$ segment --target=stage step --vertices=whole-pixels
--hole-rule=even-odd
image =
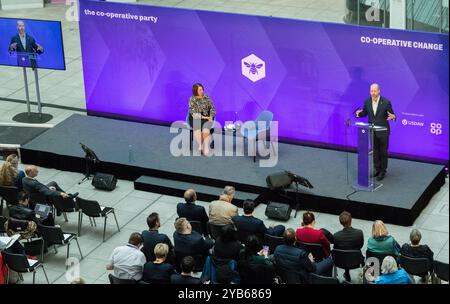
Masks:
[[[223,190],[223,188],[192,183],[148,176],[142,176],[134,181],[134,188],[138,190],[174,196],[180,197],[180,202],[182,202],[185,190],[192,188],[197,192],[197,200],[209,202],[217,199]],[[244,200],[249,199],[254,200],[256,205],[258,194],[240,191],[236,191],[235,197],[233,201],[233,204],[241,208]]]

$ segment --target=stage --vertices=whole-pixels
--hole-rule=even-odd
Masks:
[[[275,193],[267,192],[266,177],[272,173],[288,170],[308,179],[315,188],[309,189],[300,186],[300,208],[334,214],[338,214],[345,209],[351,212],[355,218],[370,220],[381,219],[386,222],[410,227],[431,198],[445,182],[444,166],[397,159],[389,159],[388,172],[382,187],[374,192],[354,192],[352,185],[356,177],[356,154],[352,153],[279,143],[278,148],[278,161],[275,167],[260,167],[258,161],[254,164],[252,156],[217,156],[211,157],[197,156],[173,157],[169,149],[170,143],[177,134],[170,134],[169,127],[74,114],[53,128],[46,131],[21,147],[22,162],[66,171],[85,172],[84,153],[80,146],[80,142],[94,150],[101,161],[96,167],[96,171],[115,174],[119,178],[131,180],[141,179],[161,184],[166,180],[172,184],[163,190],[160,186],[146,187],[139,183],[139,189],[159,192],[167,194],[168,189],[176,189],[171,195],[180,195],[188,185],[201,185],[205,192],[218,191],[225,185],[233,185],[240,193],[237,198],[241,201],[247,197],[265,203],[269,200],[290,201]],[[176,190],[178,181],[180,188]]]

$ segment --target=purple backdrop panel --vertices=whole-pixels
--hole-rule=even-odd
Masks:
[[[271,110],[279,124],[279,136],[286,139],[315,142],[327,145],[356,146],[357,133],[346,125],[346,120],[354,121],[353,113],[369,95],[369,85],[374,82],[379,83],[382,95],[391,101],[398,120],[391,124],[390,152],[418,158],[448,159],[449,62],[448,51],[448,35],[415,32],[276,18],[138,5],[80,0],[80,31],[87,107],[88,112],[128,119],[167,122],[185,119],[193,82],[201,82],[214,102],[217,112],[217,121],[221,123],[228,120],[254,120],[261,110]]]

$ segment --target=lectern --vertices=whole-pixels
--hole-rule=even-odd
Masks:
[[[377,189],[383,185],[374,182],[373,173],[373,142],[374,132],[385,131],[388,129],[386,127],[360,122],[354,123],[354,127],[358,130],[358,156],[357,175],[357,179],[353,186],[357,190],[367,191],[371,192]]]

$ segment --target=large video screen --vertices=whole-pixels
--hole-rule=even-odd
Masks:
[[[65,63],[61,24],[59,21],[35,20],[26,19],[0,18],[0,65],[40,68],[41,69],[65,70]]]
[[[448,160],[449,74],[448,35],[360,26],[173,8],[81,0],[80,5],[80,30],[87,110],[91,114],[143,121],[172,122],[176,120],[185,120],[193,83],[201,82],[216,108],[218,122],[223,123],[230,120],[254,120],[262,110],[271,110],[278,125],[279,136],[286,140],[315,143],[331,147],[340,146],[355,148],[358,134],[351,126],[356,120],[353,113],[370,95],[370,83],[378,83],[383,96],[391,101],[397,120],[391,123],[390,153],[417,159]]]

